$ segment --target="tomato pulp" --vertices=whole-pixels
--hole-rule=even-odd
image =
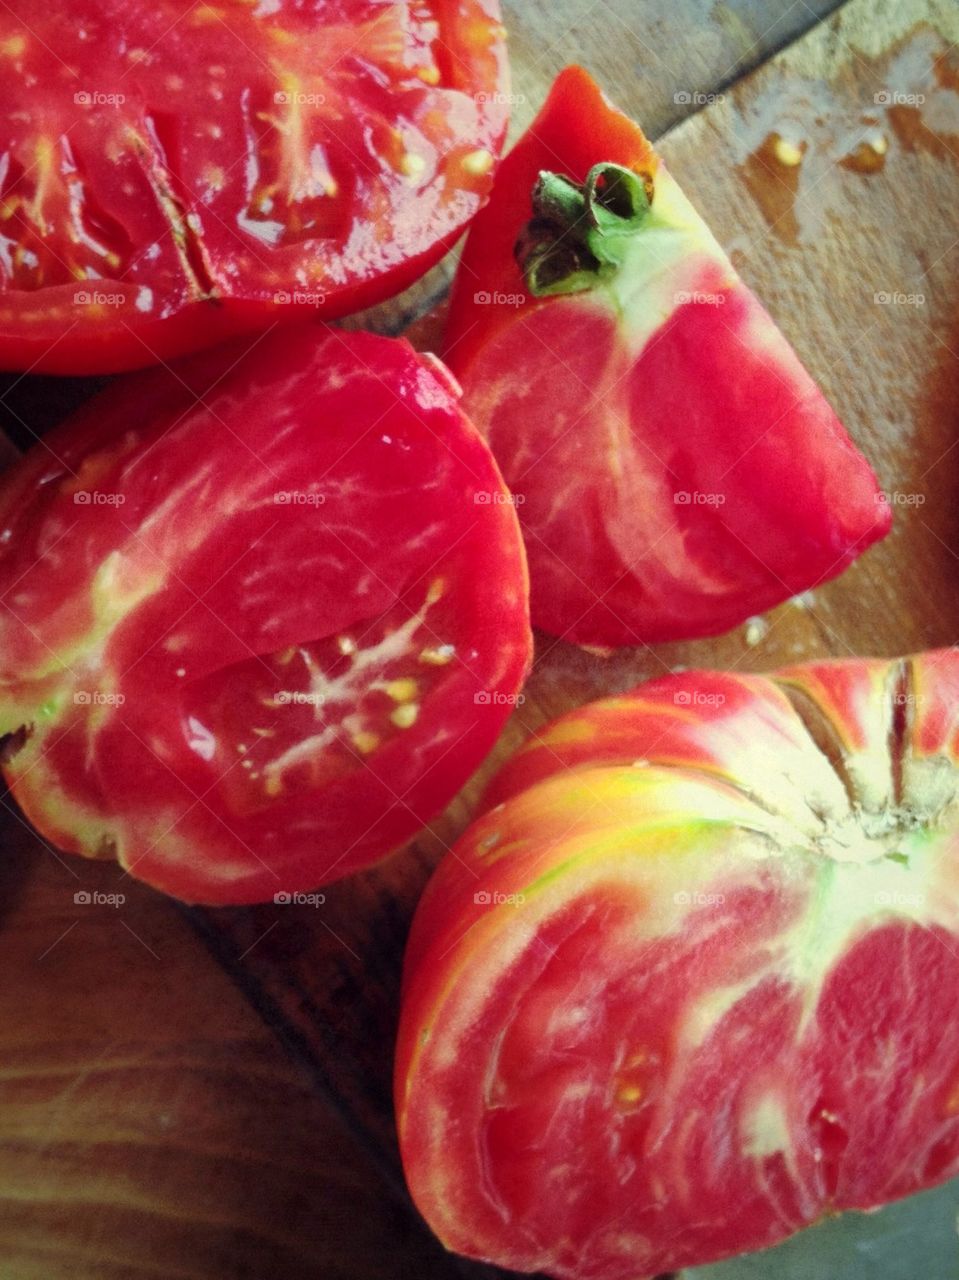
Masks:
[[[463,384],[466,409],[487,438],[518,501],[530,562],[533,622],[549,632],[599,648],[712,635],[838,574],[890,527],[890,511],[873,474],[809,374],[635,124],[610,106],[585,72],[573,67],[560,74],[538,119],[502,163],[490,202],[471,228],[454,288],[444,356]]]
[[[900,661],[852,660],[795,667],[765,677],[689,671],[574,711],[541,732],[507,764],[488,794],[489,807],[440,866],[418,909],[408,949],[396,1074],[396,1103],[405,1170],[416,1203],[447,1247],[509,1267],[578,1280],[634,1280],[769,1246],[829,1213],[878,1206],[959,1173],[959,658],[948,649]]]
[[[488,449],[458,408],[454,385],[438,362],[416,355],[407,343],[308,324],[120,380],[46,438],[4,478],[0,491],[0,723],[5,774],[15,797],[43,835],[62,848],[94,857],[115,857],[133,874],[186,901],[252,902],[315,886],[370,864],[407,839],[450,799],[491,747],[524,677],[530,649],[525,563],[515,515]]]
[[[0,108],[0,367],[77,375],[143,366],[317,309],[326,320],[357,310],[404,288],[432,265],[480,206],[490,186],[507,119],[506,58],[496,0],[376,3],[371,0],[282,0],[258,5],[126,0],[68,0],[45,8],[16,0],[0,8],[0,69],[7,92]]]

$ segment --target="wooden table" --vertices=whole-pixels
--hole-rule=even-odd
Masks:
[[[388,1094],[399,963],[412,906],[432,865],[462,829],[495,762],[551,717],[574,703],[684,663],[763,669],[810,656],[893,653],[959,641],[957,482],[959,464],[959,10],[947,0],[726,0],[657,0],[518,0],[506,6],[517,96],[513,135],[532,117],[559,66],[581,60],[660,143],[668,162],[824,387],[891,493],[905,495],[893,534],[837,582],[717,641],[624,651],[605,661],[541,636],[527,697],[482,773],[414,845],[373,872],[329,889],[325,909],[185,911],[104,866],[61,857],[31,834],[5,799],[0,905],[0,1279],[5,1280],[110,1280],[128,1277],[356,1278],[481,1276],[495,1273],[445,1256],[407,1203],[398,1171]],[[8,378],[0,395],[1,423],[21,447],[90,391],[89,383]],[[452,265],[447,263],[404,297],[364,319],[394,332],[442,296]],[[769,158],[768,138],[777,133],[808,146],[800,169],[782,173]],[[95,889],[127,895],[118,906],[82,905],[73,895]],[[434,346],[439,319],[414,321],[413,340]],[[863,149],[879,136],[888,148],[879,167]],[[914,305],[876,302],[880,293],[923,296]],[[926,98],[920,109],[898,101],[909,92]]]

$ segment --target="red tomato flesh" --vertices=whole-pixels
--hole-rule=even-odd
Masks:
[[[688,671],[572,712],[543,731],[506,766],[488,796],[492,806],[442,863],[418,909],[408,949],[396,1074],[396,1097],[403,1158],[413,1198],[447,1247],[508,1267],[578,1280],[632,1280],[766,1247],[830,1213],[878,1206],[959,1173],[959,720],[959,654],[946,649],[897,662],[854,660],[792,668],[767,677]]]
[[[315,309],[328,320],[364,307],[404,288],[432,265],[479,207],[488,192],[507,121],[505,48],[496,0],[377,3],[369,0],[284,0],[261,5],[190,3],[185,0],[69,0],[41,9],[23,0],[0,6],[0,66],[7,92],[0,110],[0,367],[56,373],[106,372],[146,365]]]
[[[3,480],[0,502],[0,733],[8,733],[5,769],[13,794],[41,832],[57,845],[90,856],[114,856],[136,876],[187,901],[244,902],[309,888],[370,864],[406,840],[454,795],[494,742],[525,674],[529,653],[525,566],[516,518],[488,449],[461,413],[449,375],[403,342],[307,325],[120,381],[46,438]]]
[[[530,562],[533,622],[553,634],[602,648],[715,634],[839,573],[890,527],[890,513],[871,470],[791,348],[635,125],[609,105],[584,71],[572,67],[560,75],[539,117],[502,164],[490,203],[472,226],[454,288],[444,354],[463,385],[466,408],[489,442],[518,501]],[[532,211],[531,194],[541,172],[555,170],[578,184],[601,162],[612,162],[645,179],[654,195],[645,215],[631,230],[607,234],[616,266],[603,265],[581,292],[535,297],[513,252]],[[556,242],[568,245],[569,229]]]

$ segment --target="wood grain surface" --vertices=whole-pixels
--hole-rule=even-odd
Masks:
[[[586,63],[614,99],[661,139],[664,157],[818,379],[876,468],[896,510],[895,532],[836,582],[718,640],[622,651],[606,661],[541,636],[526,699],[478,777],[420,839],[373,871],[330,888],[322,906],[183,912],[108,868],[65,861],[28,834],[6,800],[0,942],[0,1277],[342,1277],[495,1275],[440,1253],[404,1199],[390,1106],[390,1072],[402,949],[415,901],[432,867],[465,826],[496,763],[547,720],[577,703],[682,664],[761,669],[809,657],[855,653],[893,654],[959,640],[957,480],[959,473],[959,110],[959,9],[944,0],[852,0],[796,41],[818,14],[807,4],[587,1],[555,4],[509,4],[517,130],[533,116],[556,69],[572,59]],[[0,392],[1,419],[21,448],[90,390],[82,381],[7,378]],[[454,263],[447,262],[407,296],[359,320],[395,332],[441,292]],[[442,308],[409,330],[418,345],[435,347]],[[771,142],[779,135],[804,149],[799,167],[779,165]],[[125,893],[121,906],[76,904],[74,892]],[[211,951],[236,981],[230,986]]]
[[[166,900],[107,865],[60,858],[8,813],[0,877],[0,1276],[5,1280],[136,1280],[323,1276],[333,1280],[395,1280],[397,1256],[423,1277],[445,1274],[445,1259],[426,1231],[388,1191],[367,1155],[197,940],[193,931]],[[75,894],[124,895],[121,903],[76,901]]]

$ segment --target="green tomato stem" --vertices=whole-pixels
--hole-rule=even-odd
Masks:
[[[581,186],[562,174],[541,171],[532,191],[533,216],[521,233],[513,250],[530,292],[537,297],[574,293],[594,288],[620,268],[628,241],[639,231],[650,213],[653,196],[652,179],[617,164],[606,162],[593,165]]]

